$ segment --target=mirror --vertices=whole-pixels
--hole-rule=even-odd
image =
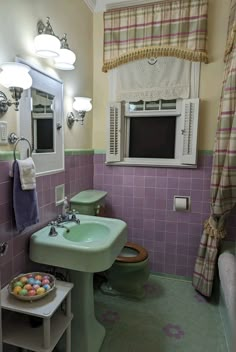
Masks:
[[[33,151],[32,155],[36,168],[36,174],[39,175],[58,172],[64,170],[64,142],[63,119],[63,82],[53,77],[33,66],[21,59],[18,59],[18,62],[27,64],[31,69],[29,73],[31,75],[33,83],[31,88],[23,92],[20,104],[19,135],[28,139],[33,147]],[[21,154],[21,159],[25,157],[25,150],[20,150]],[[22,142],[20,148],[24,147]]]
[[[55,96],[45,92],[33,88],[31,89],[32,103],[32,147],[35,153],[39,153],[52,152],[54,151],[54,135],[53,131],[54,121],[54,109],[53,105]]]

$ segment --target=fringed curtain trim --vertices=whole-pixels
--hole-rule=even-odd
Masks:
[[[123,64],[133,61],[146,58],[157,57],[169,57],[169,56],[187,60],[191,61],[208,63],[208,57],[206,53],[173,47],[143,47],[145,48],[135,50],[129,53],[121,55],[119,58],[110,60],[103,64],[103,72],[106,72]]]
[[[221,239],[225,238],[226,234],[226,231],[224,225],[225,225],[225,221],[223,217],[222,216],[222,220],[213,220],[215,219],[211,216],[208,220],[205,221],[204,226],[204,231],[211,237],[213,237],[217,239]]]
[[[105,72],[122,64],[139,59],[162,56],[172,56],[193,61],[209,62],[206,48],[207,36],[207,0],[176,0],[174,1],[168,1],[141,6],[120,9],[108,11],[104,13],[104,60],[103,71]]]

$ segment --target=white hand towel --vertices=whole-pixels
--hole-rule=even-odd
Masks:
[[[22,190],[32,190],[36,188],[35,168],[35,165],[32,158],[30,157],[24,160],[17,160],[19,166],[19,170],[20,176],[21,186]]]

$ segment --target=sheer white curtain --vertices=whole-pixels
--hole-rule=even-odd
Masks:
[[[131,62],[120,66],[109,71],[110,95],[110,101],[137,101],[141,100],[148,101],[154,101],[160,99],[174,99],[181,98],[186,99],[190,97],[191,93],[191,76],[194,77],[191,73],[193,63],[189,61],[175,58],[173,57],[160,57],[156,59],[144,59]]]

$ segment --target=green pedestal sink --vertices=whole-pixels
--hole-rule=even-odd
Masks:
[[[62,223],[69,228],[69,233],[63,228],[57,228],[58,236],[49,236],[50,226],[47,226],[33,234],[30,240],[30,257],[32,261],[44,264],[65,268],[70,270],[70,277],[74,285],[72,292],[72,309],[74,316],[72,323],[72,352],[98,352],[102,343],[105,333],[105,329],[96,319],[94,315],[93,273],[106,270],[111,266],[127,241],[127,227],[126,223],[120,220],[83,215],[79,215],[80,225],[72,222]]]

